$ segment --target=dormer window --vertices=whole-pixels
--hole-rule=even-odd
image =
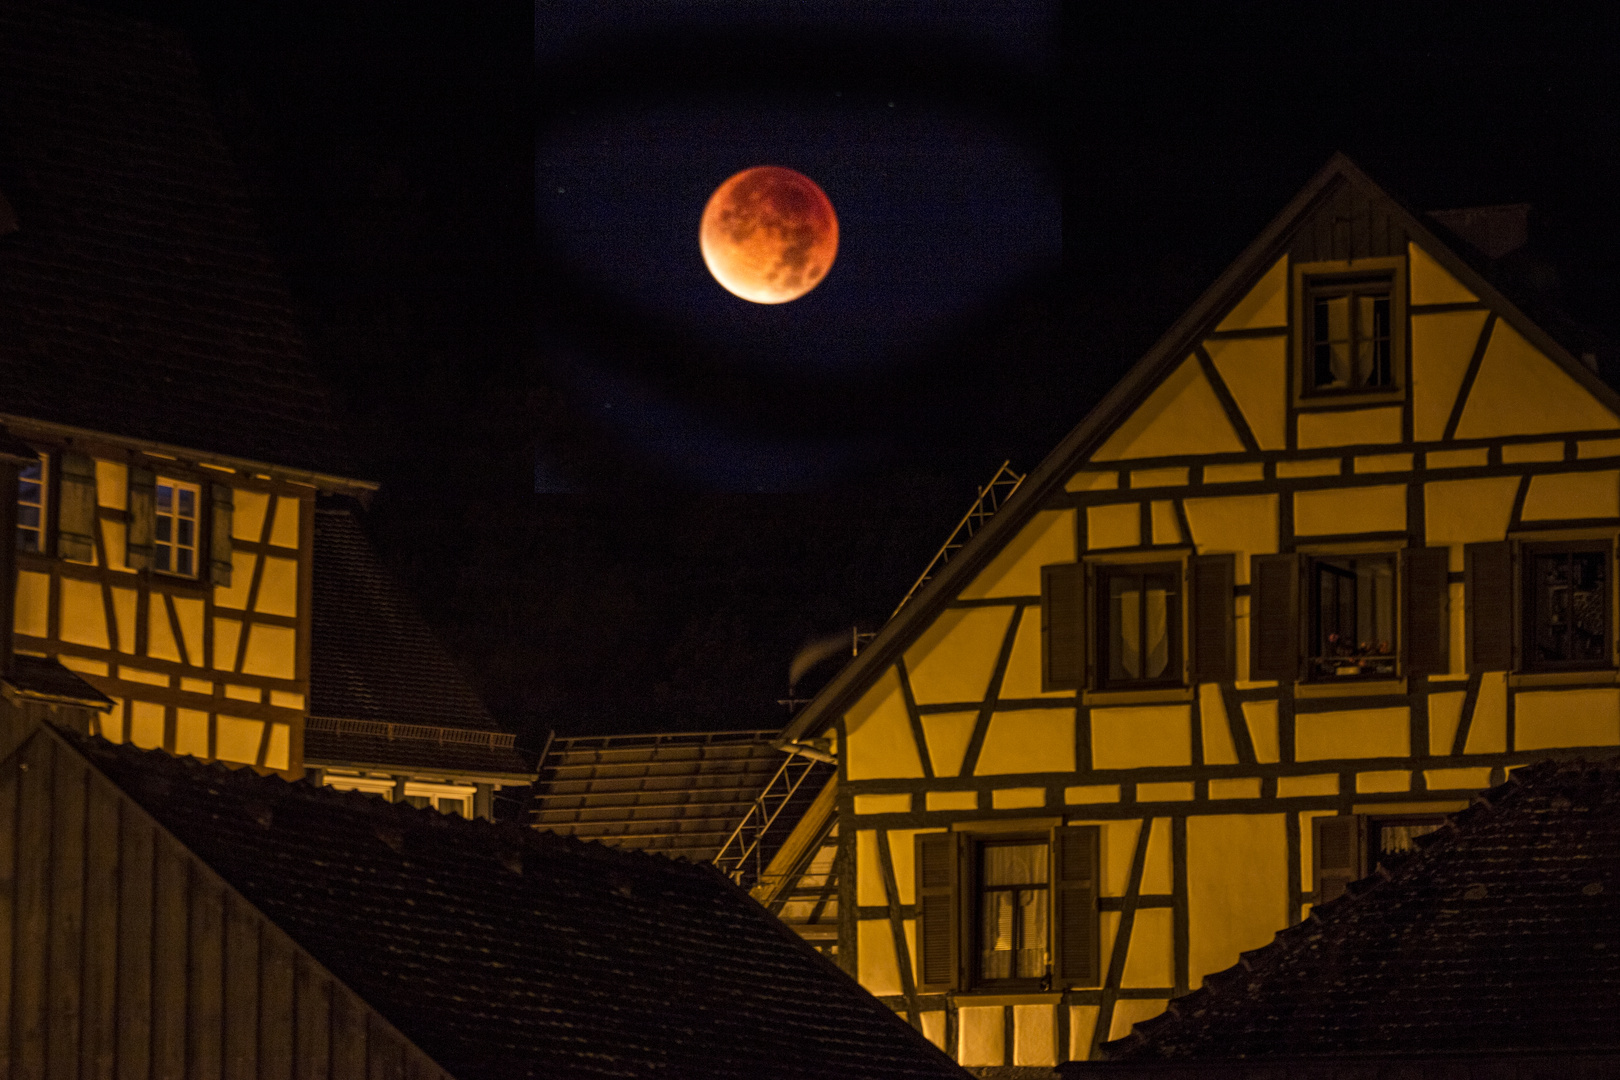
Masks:
[[[1308,335],[1308,393],[1348,392],[1389,389],[1395,385],[1393,350],[1391,280],[1387,274],[1361,279],[1329,278],[1312,283],[1307,301]]]

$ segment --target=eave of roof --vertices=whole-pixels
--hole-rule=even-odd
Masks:
[[[1423,241],[1427,252],[1589,391],[1620,415],[1620,396],[1526,315],[1475,267],[1458,255],[1402,201],[1388,194],[1346,156],[1336,152],[1306,185],[1023,482],[1015,494],[919,593],[881,629],[876,638],[832,679],[781,733],[779,745],[817,734],[836,719],[914,639],[942,609],[1055,493],[1062,491],[1076,462],[1093,450],[1189,350],[1211,320],[1244,295],[1283,253],[1297,226],[1342,183],[1353,183],[1388,203],[1406,231]]]

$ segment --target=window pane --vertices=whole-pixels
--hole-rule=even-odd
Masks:
[[[1594,551],[1540,554],[1533,556],[1532,567],[1534,627],[1531,634],[1535,661],[1550,663],[1597,663],[1606,660],[1606,592],[1604,580],[1605,553]]]
[[[195,517],[195,493],[189,489],[179,488],[177,491],[180,515],[187,517]]]
[[[1109,624],[1111,632],[1109,645],[1110,665],[1110,679],[1141,679],[1140,633],[1141,601],[1140,585],[1138,579],[1115,576],[1109,580],[1110,600]]]
[[[173,503],[173,486],[169,484],[159,483],[156,486],[156,506],[161,511],[171,511]]]
[[[41,508],[37,506],[23,505],[18,507],[18,522],[20,527],[27,529],[38,529],[40,525]]]
[[[176,572],[182,574],[189,575],[193,573],[193,551],[188,548],[177,548],[176,553]]]
[[[169,571],[171,563],[170,546],[162,544],[154,544],[154,565],[156,569],[163,571]]]
[[[980,974],[983,979],[1001,979],[1013,977],[1013,959],[1014,894],[1010,892],[988,892],[982,898]]]
[[[1016,972],[1019,978],[1039,978],[1045,974],[1047,963],[1045,944],[1047,919],[1047,891],[1043,889],[1025,889],[1018,892],[1019,918],[1019,947],[1017,951]]]
[[[171,542],[173,538],[173,518],[166,516],[159,516],[154,519],[154,531],[156,540],[162,542]]]
[[[1170,616],[1171,590],[1163,586],[1150,583],[1145,592],[1145,644],[1146,652],[1143,676],[1147,678],[1161,678],[1165,676],[1170,664]]]
[[[178,529],[178,543],[189,547],[194,545],[194,522],[186,519],[179,519],[177,523]]]
[[[1393,676],[1396,606],[1394,556],[1368,556],[1321,558],[1314,562],[1314,644],[1313,675],[1319,678],[1341,678],[1363,676]]]
[[[1045,885],[1047,881],[1048,846],[1044,843],[1024,844],[987,844],[983,849],[983,883],[986,887],[1031,884]]]

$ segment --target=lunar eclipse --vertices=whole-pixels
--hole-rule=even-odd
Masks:
[[[722,286],[738,297],[758,304],[777,304],[795,300],[812,290],[825,276],[836,256],[839,226],[830,200],[811,179],[793,170],[775,166],[759,166],[734,174],[716,189],[705,206],[700,225],[700,248],[709,271]]]

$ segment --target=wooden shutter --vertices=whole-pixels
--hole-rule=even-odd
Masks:
[[[1513,557],[1511,543],[1505,541],[1465,545],[1466,669],[1471,674],[1487,671],[1510,671],[1513,667],[1514,604]]]
[[[1098,900],[1100,829],[1096,826],[1055,827],[1052,834],[1053,866],[1052,902],[1054,975],[1058,985],[1093,987],[1101,984]]]
[[[97,506],[94,460],[87,455],[69,450],[61,456],[57,529],[57,553],[61,558],[88,563],[94,560],[94,538],[96,526]]]
[[[1444,546],[1402,550],[1400,562],[1401,588],[1403,674],[1411,676],[1442,674],[1449,670],[1449,552]]]
[[[1313,818],[1313,870],[1315,886],[1314,903],[1323,904],[1343,895],[1349,883],[1363,877],[1364,858],[1363,819],[1354,815]]]
[[[129,468],[128,495],[129,519],[126,548],[126,563],[133,570],[147,570],[152,566],[155,504],[155,475],[152,470],[133,464]]]
[[[1301,628],[1301,594],[1300,583],[1303,559],[1297,554],[1251,556],[1251,636],[1250,679],[1294,682],[1299,676]]]
[[[216,586],[230,587],[232,578],[232,545],[233,491],[228,485],[212,484],[210,492],[210,583]]]
[[[1233,595],[1235,576],[1235,556],[1229,554],[1194,556],[1190,563],[1190,581],[1189,590],[1191,613],[1192,677],[1195,682],[1230,681],[1236,679],[1233,624]]]
[[[924,833],[915,838],[918,991],[932,993],[954,990],[959,986],[962,926],[960,912],[960,833]]]
[[[1070,563],[1042,567],[1042,602],[1041,615],[1043,658],[1043,690],[1080,690],[1086,683],[1086,577],[1084,564]]]

